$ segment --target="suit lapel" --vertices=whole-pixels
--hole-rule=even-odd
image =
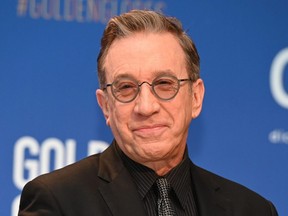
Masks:
[[[99,190],[107,204],[113,215],[118,216],[137,215],[141,216],[145,216],[145,210],[141,199],[139,195],[136,187],[128,171],[124,166],[116,151],[115,146],[115,142],[100,156],[100,164],[98,176],[104,180],[108,182],[99,188]]]
[[[100,156],[100,160],[98,176],[103,179],[106,183],[99,187],[99,190],[113,215],[116,216],[125,216],[130,215],[145,216],[146,214],[142,201],[137,191],[137,189],[128,171],[123,164],[115,149],[115,143],[111,143],[113,144]],[[210,173],[198,167],[191,163],[191,175],[195,193],[196,201],[198,208],[198,212],[200,216],[228,216],[232,214],[230,201],[221,193],[221,187],[216,182]]]
[[[230,200],[221,194],[221,187],[211,178],[211,174],[204,170],[192,164],[191,167],[191,173],[195,191],[196,195],[196,200],[198,208],[198,212],[200,216],[225,216],[232,215],[231,209],[231,205]]]

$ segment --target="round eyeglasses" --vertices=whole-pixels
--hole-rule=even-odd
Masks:
[[[106,84],[106,86],[102,89],[105,90],[110,86],[111,88],[112,94],[115,98],[117,100],[123,103],[128,103],[132,101],[136,98],[140,91],[140,87],[145,83],[151,86],[153,94],[158,98],[162,100],[170,100],[174,98],[177,94],[180,88],[180,83],[186,81],[193,81],[190,79],[177,79],[179,78],[172,76],[167,75],[163,76],[160,76],[154,79],[151,84],[146,81],[141,82],[143,83],[138,83],[135,79],[131,78],[121,78],[117,79],[113,82],[110,84]]]

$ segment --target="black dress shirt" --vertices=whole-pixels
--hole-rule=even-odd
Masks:
[[[172,204],[177,216],[197,216],[197,210],[195,202],[195,197],[191,178],[190,167],[191,160],[189,159],[187,150],[186,149],[183,161],[179,165],[174,168],[167,174],[163,177],[166,177],[172,188],[171,197]],[[151,169],[132,160],[127,156],[118,148],[117,149],[120,156],[132,177],[132,178],[136,185],[140,196],[143,201],[148,216],[157,216],[157,204],[158,194],[157,187],[155,183],[156,179],[160,177]]]

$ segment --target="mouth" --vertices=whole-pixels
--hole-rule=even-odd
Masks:
[[[141,126],[134,129],[131,131],[136,135],[145,138],[159,137],[160,136],[165,132],[168,127],[165,125],[148,125],[146,126]]]

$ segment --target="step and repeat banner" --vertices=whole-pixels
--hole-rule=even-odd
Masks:
[[[28,181],[41,174],[49,172],[81,159],[88,155],[103,151],[112,140],[112,135],[106,125],[95,98],[95,91],[98,87],[96,71],[96,60],[99,49],[99,41],[108,18],[133,9],[148,9],[162,11],[166,14],[178,17],[183,23],[184,27],[195,42],[201,57],[201,74],[206,86],[206,92],[203,111],[198,119],[192,122],[188,143],[190,156],[195,163],[218,174],[249,187],[273,202],[281,216],[288,215],[288,1],[258,1],[242,0],[237,1],[151,0],[8,0],[0,2],[0,184],[0,216],[16,216],[22,188]]]

